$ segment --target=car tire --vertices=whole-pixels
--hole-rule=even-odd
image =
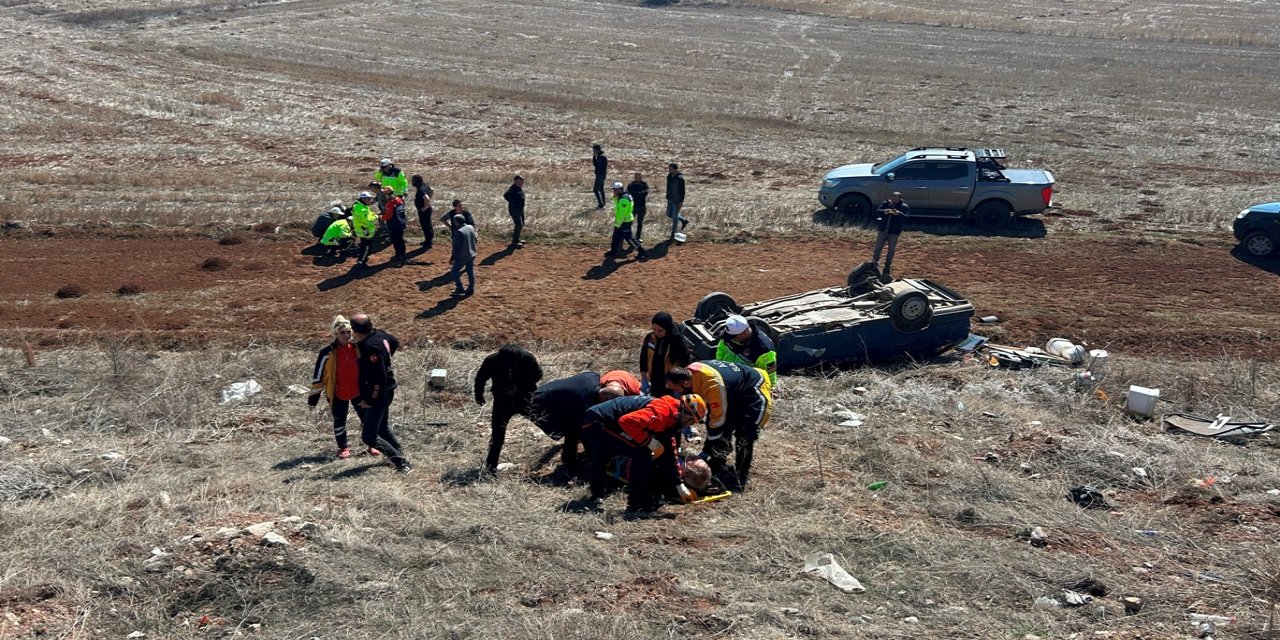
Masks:
[[[1247,255],[1257,258],[1269,257],[1276,254],[1276,240],[1267,233],[1262,231],[1255,231],[1247,234],[1241,242],[1241,247]]]
[[[717,320],[721,320],[728,315],[740,313],[742,309],[729,294],[721,292],[713,292],[701,298],[695,309],[694,317],[705,322],[713,322]]]
[[[847,277],[848,295],[854,297],[870,292],[877,287],[881,273],[876,262],[867,261],[854,268]]]
[[[933,313],[932,306],[925,294],[918,291],[907,291],[899,294],[895,297],[889,307],[889,314],[890,320],[895,329],[902,333],[915,333],[921,331],[929,325]]]
[[[992,201],[981,204],[973,213],[974,222],[980,227],[989,230],[997,230],[1005,227],[1012,221],[1012,211],[1005,203],[997,201]]]
[[[850,194],[839,199],[835,208],[845,222],[855,224],[867,224],[871,219],[871,202],[865,197],[858,194]]]

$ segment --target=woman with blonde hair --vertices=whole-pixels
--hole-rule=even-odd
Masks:
[[[351,322],[340,313],[332,321],[331,330],[334,340],[320,350],[315,367],[307,403],[312,407],[317,406],[322,392],[327,399],[333,418],[333,429],[338,448],[337,457],[341,459],[349,458],[351,454],[348,444],[346,425],[351,401],[360,396],[358,369],[358,350],[353,339]],[[370,455],[380,455],[376,449],[369,448]]]

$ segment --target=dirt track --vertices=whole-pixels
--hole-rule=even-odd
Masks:
[[[224,246],[208,238],[106,240],[75,238],[6,240],[0,289],[0,321],[45,347],[135,334],[156,347],[197,347],[209,341],[223,343],[316,341],[333,312],[369,309],[402,337],[490,345],[504,340],[543,341],[559,346],[628,345],[637,339],[654,310],[669,309],[686,318],[702,294],[722,289],[744,302],[843,282],[849,267],[865,257],[867,240],[773,241],[757,244],[689,244],[648,262],[621,261],[613,268],[602,266],[600,247],[531,246],[513,253],[496,250],[493,240],[481,246],[477,296],[459,302],[450,298],[445,250],[439,247],[401,268],[384,268],[388,251],[376,255],[366,273],[349,269],[350,262],[330,266],[303,252],[305,243],[249,236],[243,244]],[[1280,320],[1274,312],[1280,281],[1275,271],[1236,260],[1225,245],[1201,246],[1175,241],[1064,236],[1036,239],[945,237],[908,233],[899,249],[898,274],[935,279],[968,296],[981,315],[998,314],[1001,324],[980,326],[979,332],[1003,341],[1034,344],[1061,334],[1122,351],[1170,355],[1231,355],[1272,359],[1280,356]],[[53,292],[72,283],[86,290],[83,297],[59,300]],[[208,271],[200,265],[213,256],[230,262],[224,270]],[[125,283],[142,287],[141,295],[120,296],[113,293]]]

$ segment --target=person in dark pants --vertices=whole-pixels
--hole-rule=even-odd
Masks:
[[[666,186],[667,215],[672,221],[670,238],[674,239],[679,225],[679,231],[683,231],[689,220],[681,215],[681,211],[685,198],[685,180],[676,163],[670,163],[668,171]]]
[[[475,285],[474,263],[477,252],[477,236],[474,227],[467,223],[464,215],[458,214],[453,216],[451,221],[452,231],[451,274],[455,284],[455,290],[450,294],[455,297],[469,296],[473,294]],[[464,290],[462,286],[462,274],[465,270],[468,278],[468,287]]]
[[[513,183],[503,195],[504,200],[508,203],[508,210],[513,223],[512,241],[510,247],[519,248],[524,246],[519,237],[524,226],[525,214],[525,194],[523,189],[524,179],[518,175],[513,178]]]
[[[644,220],[646,213],[646,204],[649,188],[646,182],[642,178],[641,173],[636,172],[632,181],[626,186],[626,193],[631,196],[633,203],[633,209],[635,221],[635,232],[634,236],[637,242],[642,243],[642,235]]]
[[[474,389],[476,404],[483,405],[485,401],[485,385],[491,381],[493,401],[491,420],[491,436],[484,470],[495,474],[509,421],[514,415],[528,415],[530,401],[542,376],[542,370],[535,356],[519,346],[510,344],[502,347],[496,352],[486,357],[475,376]]]
[[[541,430],[554,439],[565,439],[560,458],[564,466],[571,469],[576,466],[578,447],[581,441],[581,430],[588,409],[597,404],[626,395],[638,395],[638,383],[634,393],[629,393],[623,384],[615,379],[607,384],[599,373],[588,371],[566,378],[554,380],[539,386],[531,398],[526,416]]]
[[[327,398],[333,420],[333,430],[338,449],[336,457],[340,459],[349,458],[351,454],[349,446],[346,425],[351,401],[359,396],[358,351],[353,341],[353,336],[350,322],[341,314],[332,320],[331,332],[335,340],[320,350],[315,366],[311,385],[307,400],[309,406],[313,408],[317,406],[322,394]]]
[[[680,430],[701,421],[707,413],[706,404],[700,396],[690,394],[679,398],[673,397],[625,396],[598,404],[588,409],[582,431],[590,458],[589,473],[590,499],[599,500],[604,497],[607,465],[615,458],[623,456],[629,463],[627,512],[650,512],[658,508],[653,489],[654,483],[662,493],[674,493],[684,500],[694,499],[692,492],[681,483],[675,458]]]
[[[597,208],[604,208],[606,202],[604,186],[607,174],[608,164],[608,160],[599,144],[592,144],[592,160],[594,172],[594,181],[593,190],[597,203]]]
[[[414,174],[411,183],[414,188],[414,203],[419,223],[422,229],[424,238],[422,245],[426,250],[430,250],[433,244],[434,236],[434,230],[432,217],[433,211],[432,201],[433,191],[420,174]]]
[[[879,229],[873,255],[873,262],[878,264],[882,250],[888,243],[888,250],[882,275],[889,275],[899,236],[902,232],[906,216],[909,212],[909,205],[902,201],[901,192],[893,192],[888,200],[882,201],[877,210],[878,214],[877,221]]]
[[[391,186],[383,187],[385,203],[381,218],[387,228],[391,243],[394,249],[394,254],[392,261],[398,263],[404,260],[406,256],[406,245],[404,236],[407,225],[404,198],[394,194]]]
[[[623,246],[626,242],[628,252],[632,248],[636,249],[639,258],[646,258],[646,253],[642,246],[632,235],[632,227],[634,219],[633,203],[629,194],[624,193],[624,188],[621,182],[614,182],[612,188],[614,203],[614,223],[610,251],[605,254],[606,258],[621,257],[624,253]]]
[[[747,366],[714,360],[696,362],[684,367],[674,368],[667,373],[667,387],[674,393],[697,393],[707,401],[710,413],[706,442],[703,449],[703,456],[717,475],[726,469],[729,452],[735,454],[734,469],[738,488],[744,488],[747,484],[754,455],[754,445],[772,413],[772,394],[769,379],[763,370]]]
[[[351,319],[351,326],[357,341],[360,397],[355,400],[354,405],[362,423],[362,441],[372,450],[377,447],[386,455],[399,473],[406,474],[411,471],[410,463],[402,452],[402,447],[389,425],[389,408],[394,399],[395,391],[397,387],[391,359],[399,347],[399,342],[394,336],[374,328],[372,320],[365,314],[356,314]]]
[[[670,394],[666,387],[665,373],[673,367],[689,365],[693,360],[693,345],[683,332],[684,327],[676,323],[670,313],[659,312],[651,319],[651,332],[646,335],[642,343],[639,365],[641,376],[641,389],[643,393],[652,393],[655,397]]]

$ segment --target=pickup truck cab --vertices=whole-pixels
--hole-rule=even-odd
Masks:
[[[1055,180],[1051,171],[1035,169],[1009,169],[999,162],[1007,157],[1001,149],[969,149],[957,147],[919,147],[888,161],[876,164],[852,164],[839,167],[827,173],[819,191],[819,200],[825,206],[839,212],[852,222],[863,222],[873,217],[877,206],[896,190],[910,207],[909,217],[969,219],[986,228],[999,228],[1011,221],[1013,217],[1040,213],[1051,206]]]

